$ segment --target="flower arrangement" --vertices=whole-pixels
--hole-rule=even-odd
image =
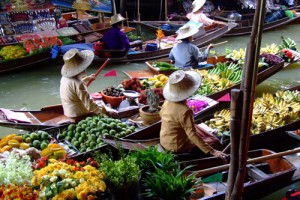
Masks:
[[[279,56],[286,62],[290,62],[294,60],[294,56],[292,52],[287,49],[283,49],[279,52]]]
[[[160,27],[156,32],[157,40],[160,41],[161,41],[161,39],[165,37],[165,36],[162,29]]]
[[[28,155],[24,155],[20,156],[20,155],[13,152],[12,152],[7,155],[7,156],[4,163],[0,162],[0,185],[5,185],[14,184],[18,186],[29,184],[31,179],[34,175],[32,168],[31,169],[32,164]]]
[[[3,200],[10,200],[12,199],[17,200],[37,200],[38,196],[38,192],[33,190],[32,187],[28,186],[29,185],[20,186],[13,184],[11,184],[6,186],[2,185],[0,187],[0,199]]]
[[[106,189],[106,185],[104,181],[103,181],[105,174],[101,172],[94,167],[89,164],[91,160],[84,162],[78,162],[71,159],[67,159],[62,160],[48,159],[46,166],[40,169],[34,171],[34,176],[31,181],[32,186],[40,189],[39,199],[51,199],[55,200],[62,199],[77,199],[81,200],[90,199],[95,199],[98,194],[104,192]],[[44,160],[45,164],[47,162]]]
[[[195,112],[193,113],[197,113],[199,112],[208,106],[208,103],[206,101],[195,99],[189,99],[188,101],[187,99],[187,104],[189,107],[190,108]]]

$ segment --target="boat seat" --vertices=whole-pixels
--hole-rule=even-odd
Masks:
[[[255,166],[251,164],[249,165],[247,165],[247,172],[249,176],[253,179],[257,181],[265,179],[269,177],[269,175],[264,172],[263,171],[259,169]]]

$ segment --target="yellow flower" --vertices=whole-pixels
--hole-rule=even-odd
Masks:
[[[162,29],[159,28],[157,31],[156,35],[158,40],[160,40],[164,37],[165,37],[164,33],[163,33]]]
[[[57,160],[52,158],[48,160],[50,163],[54,163],[58,161]]]
[[[83,172],[81,171],[77,171],[74,176],[74,178],[79,179],[83,177]]]
[[[87,198],[88,192],[85,190],[81,191],[81,192],[77,194],[77,198],[80,200],[85,200]]]
[[[90,194],[87,198],[87,200],[95,200],[97,198],[95,196],[91,195]]]

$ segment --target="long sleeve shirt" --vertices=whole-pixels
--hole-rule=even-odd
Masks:
[[[199,11],[195,13],[192,12],[187,14],[186,16],[189,20],[193,20],[193,21],[202,23],[206,26],[212,25],[214,22],[215,21],[211,19],[206,16],[206,14],[205,14],[201,11]]]
[[[175,61],[175,67],[180,68],[186,69],[193,68],[197,68],[199,62],[202,62],[206,61],[209,51],[209,49],[207,49],[203,52],[200,51],[197,46],[196,46],[191,43],[186,41],[182,41],[182,42],[177,44],[174,46],[169,54],[169,58],[174,61]]]
[[[123,50],[128,51],[130,47],[130,43],[128,38],[125,33],[120,30],[119,28],[115,27],[106,32],[102,38],[102,40],[105,44],[107,49],[112,50]]]
[[[105,113],[105,109],[102,107],[100,107],[95,103],[93,101],[90,97],[90,95],[87,90],[87,88],[85,84],[81,79],[81,77],[77,76],[71,78],[63,77],[61,79],[60,90],[60,94],[62,105],[64,110],[64,114],[69,117],[77,117],[89,114],[90,113],[100,114]]]
[[[205,143],[203,139],[198,135],[195,127],[193,111],[183,102],[175,102],[165,101],[160,112],[161,117],[161,121],[160,142],[163,147],[167,150],[174,152],[187,152],[195,145],[205,153],[211,152],[212,147]]]

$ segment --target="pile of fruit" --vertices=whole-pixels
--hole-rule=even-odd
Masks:
[[[109,87],[108,87],[103,90],[102,93],[108,96],[117,97],[124,96],[123,93],[123,91],[121,89],[113,87],[113,86]]]
[[[68,126],[67,130],[63,131],[58,137],[59,141],[60,140],[64,139],[72,143],[75,147],[79,149],[80,152],[84,152],[89,151],[95,148],[101,147],[104,143],[102,140],[102,136],[108,135],[120,138],[132,133],[136,130],[134,126],[130,126],[117,119],[113,119],[108,117],[96,116],[93,117],[88,117],[76,124],[72,124]]]
[[[156,63],[152,66],[155,68],[159,71],[163,72],[166,71],[174,71],[178,70],[178,68],[174,68],[176,67],[172,64],[167,62],[154,62]]]
[[[56,159],[63,158],[66,153],[66,152],[63,147],[58,144],[54,143],[50,143],[52,144],[49,144],[46,148],[41,151],[41,156],[43,157],[47,157],[51,159],[51,158]]]
[[[265,93],[260,97],[255,99],[253,110],[251,132],[253,134],[257,134],[280,127],[295,121],[299,120],[300,112],[300,92],[296,91],[279,91],[274,94]],[[229,131],[230,119],[230,112],[228,109],[224,109],[215,113],[213,118],[204,122],[211,128],[217,129],[220,135],[224,132]]]
[[[204,96],[215,93],[228,88],[240,82],[242,78],[242,70],[239,66],[238,64],[230,63],[231,64],[223,63],[217,63],[216,67],[212,69],[206,70],[195,70],[201,75],[202,79],[202,80],[200,88],[198,89],[196,93]]]
[[[146,80],[142,80],[141,82],[143,86],[147,86],[151,88],[163,88],[168,81],[168,77],[166,75],[162,74],[158,74],[153,77],[151,77]]]
[[[29,144],[30,147],[35,147],[37,149],[42,150],[46,148],[47,148],[48,144],[50,143],[51,137],[47,132],[40,130],[39,131],[28,133],[26,133],[22,135],[23,141],[24,141]]]
[[[4,60],[10,59],[14,59],[21,58],[27,55],[28,55],[26,51],[25,52],[24,48],[18,45],[10,45],[3,47],[0,51],[0,56],[4,58]]]

